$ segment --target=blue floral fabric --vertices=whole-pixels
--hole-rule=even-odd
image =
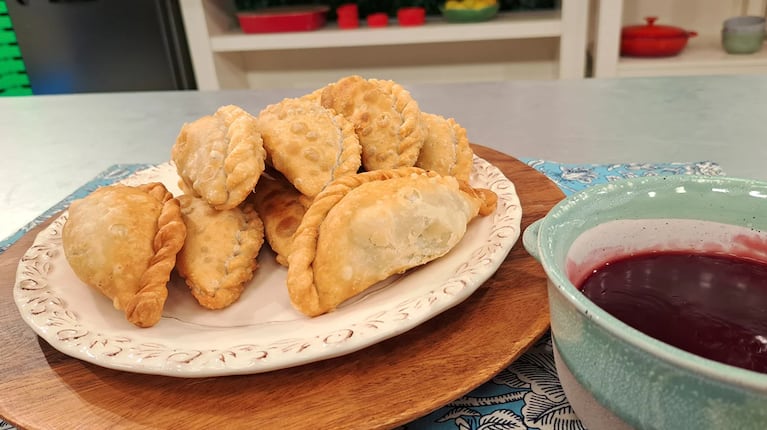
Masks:
[[[486,383],[464,396],[400,428],[399,430],[575,430],[585,429],[568,403],[558,379],[555,368],[550,335],[547,333],[532,347],[512,364]],[[647,176],[690,174],[715,176],[725,174],[717,163],[708,161],[685,163],[576,164],[564,164],[551,161],[534,159],[522,159],[527,165],[547,175],[567,196],[590,186],[620,179]],[[113,165],[53,207],[29,223],[16,233],[0,242],[0,254],[28,231],[65,208],[75,199],[82,198],[100,186],[109,185],[151,165],[145,164]],[[0,430],[16,430],[13,426],[0,419]]]

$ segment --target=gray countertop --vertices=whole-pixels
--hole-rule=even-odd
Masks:
[[[418,102],[422,110],[454,118],[467,129],[471,141],[519,157],[529,157],[569,163],[659,162],[712,160],[720,164],[728,175],[767,180],[767,89],[767,76],[735,76],[609,79],[573,81],[523,81],[488,83],[404,85]],[[312,89],[289,89],[204,92],[149,92],[0,98],[0,230],[0,238],[7,237],[112,164],[168,162],[170,149],[182,124],[212,112],[222,104],[236,104],[257,115],[260,109],[283,98],[302,95]]]

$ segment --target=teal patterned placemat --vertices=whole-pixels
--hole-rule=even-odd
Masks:
[[[547,332],[535,345],[512,364],[486,383],[464,396],[400,428],[400,430],[503,430],[578,430],[585,429],[573,412],[565,396],[556,374],[550,336]],[[709,161],[681,163],[574,164],[564,164],[551,161],[534,159],[521,159],[526,164],[543,173],[555,183],[567,196],[593,185],[633,177],[689,174],[714,176],[725,175],[719,165]],[[114,183],[152,165],[146,164],[113,165],[81,187],[69,196],[33,220],[16,233],[0,242],[0,254],[28,231],[68,206],[73,200],[83,197],[98,187]],[[16,430],[13,426],[0,419],[0,430]]]

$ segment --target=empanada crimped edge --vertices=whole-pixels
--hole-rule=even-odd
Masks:
[[[287,287],[292,305],[301,312],[309,316],[316,316],[331,310],[339,303],[324,303],[315,281],[314,262],[317,256],[317,248],[321,226],[328,214],[349,192],[366,183],[416,175],[426,177],[439,177],[439,174],[414,167],[403,167],[398,169],[378,170],[342,178],[334,182],[319,194],[307,211],[293,238],[293,249],[288,259],[288,268]],[[495,207],[494,193],[490,191],[475,190],[467,183],[462,184],[458,181],[459,191],[474,201],[475,215]]]
[[[140,282],[141,287],[134,297],[128,302],[124,311],[128,321],[140,327],[149,327],[154,325],[160,320],[166,299],[168,294],[167,285],[176,262],[176,257],[184,242],[186,235],[186,228],[181,217],[180,204],[162,184],[152,183],[140,187],[155,197],[164,192],[163,197],[158,199],[163,201],[163,207],[157,221],[158,230],[153,240],[154,255],[151,259],[148,267],[141,277]]]
[[[383,92],[392,96],[397,110],[403,119],[402,125],[399,130],[400,139],[398,150],[400,157],[399,166],[414,166],[417,160],[420,150],[424,143],[426,136],[426,131],[421,119],[421,110],[418,103],[406,89],[399,84],[391,80],[369,79],[369,81],[377,85]]]

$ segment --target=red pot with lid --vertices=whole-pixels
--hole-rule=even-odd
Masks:
[[[689,38],[698,35],[693,31],[688,31],[678,27],[654,24],[658,17],[646,17],[647,25],[636,25],[623,27],[621,34],[620,54],[623,56],[644,57],[665,57],[677,55],[686,47]]]

